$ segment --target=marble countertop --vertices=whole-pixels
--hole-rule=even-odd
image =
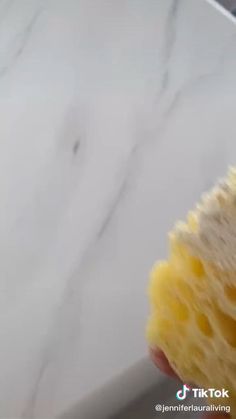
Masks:
[[[235,163],[236,143],[236,28],[233,17],[207,0],[111,0],[1,0],[0,7],[0,248],[0,419],[51,418],[68,408],[146,355],[144,329],[148,311],[146,292],[148,272],[155,259],[167,255],[166,234],[177,218],[182,217],[204,190],[212,185],[216,177],[223,175],[228,165]]]

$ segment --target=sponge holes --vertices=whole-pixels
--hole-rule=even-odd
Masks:
[[[180,298],[185,302],[193,301],[194,299],[194,291],[190,285],[184,279],[180,278],[176,278],[175,284],[176,286],[176,291]]]
[[[232,303],[236,303],[236,287],[232,285],[225,285],[224,288],[224,294],[228,301]]]
[[[231,347],[236,348],[236,320],[219,309],[219,307],[215,306],[213,311],[216,321],[217,326],[221,334],[221,335],[224,339]]]
[[[177,320],[175,321],[183,322],[187,321],[189,319],[189,315],[190,315],[189,309],[186,304],[185,304],[178,299],[176,298],[177,299],[173,299],[169,304],[168,309],[174,317]]]
[[[205,336],[211,338],[213,335],[213,330],[207,316],[203,313],[199,312],[195,314],[195,316],[196,324],[200,332]]]
[[[191,272],[193,273],[196,278],[200,279],[204,277],[205,275],[205,270],[203,264],[199,259],[192,257],[190,257],[189,264]]]

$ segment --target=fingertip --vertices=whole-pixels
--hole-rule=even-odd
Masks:
[[[163,351],[158,348],[155,348],[151,347],[150,349],[149,347],[150,356],[152,360],[157,367],[160,371],[166,374],[170,377],[180,380],[178,376],[174,371],[170,365],[168,360]]]

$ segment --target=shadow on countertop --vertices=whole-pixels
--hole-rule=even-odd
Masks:
[[[215,0],[229,11],[235,16],[236,16],[236,0]]]
[[[152,388],[152,389],[141,397],[125,408],[117,414],[109,417],[109,419],[155,419],[160,418],[160,412],[155,411],[155,405],[175,406],[179,404],[175,397],[176,392],[179,387],[177,383],[170,379],[166,379],[163,383],[160,383]],[[195,419],[199,418],[199,414],[195,414],[190,412],[166,412],[161,414],[166,419],[180,419],[184,417],[184,419]],[[195,404],[198,404],[192,399],[190,397],[188,401],[184,401],[184,405]],[[183,405],[183,402],[179,403]]]

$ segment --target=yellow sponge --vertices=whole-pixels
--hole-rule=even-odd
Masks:
[[[159,262],[153,268],[150,279],[149,294],[151,305],[151,314],[147,328],[147,336],[149,343],[152,347],[156,346],[163,350],[171,365],[183,381],[205,389],[211,388],[228,390],[230,398],[218,399],[211,400],[211,403],[230,405],[232,418],[236,417],[236,170],[230,169],[226,180],[222,181],[209,193],[205,195],[194,211],[189,213],[186,223],[178,223],[170,235],[170,253],[168,261]]]

